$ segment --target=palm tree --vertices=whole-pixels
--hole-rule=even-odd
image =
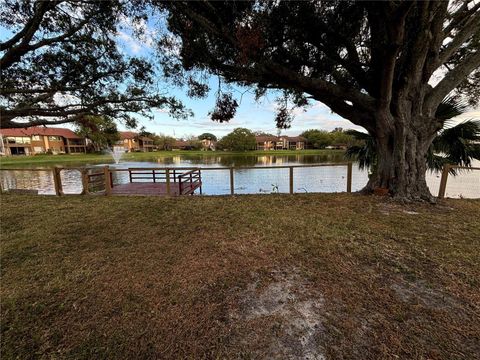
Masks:
[[[452,164],[470,167],[473,159],[480,160],[480,120],[467,120],[454,126],[449,126],[451,123],[451,119],[465,112],[468,105],[457,101],[453,98],[447,98],[440,105],[436,113],[437,118],[443,120],[444,127],[440,130],[429,148],[426,161],[428,169],[435,172],[441,171],[445,164]],[[369,169],[373,174],[376,169],[377,157],[375,143],[372,137],[368,134],[353,130],[346,132],[359,140],[363,141],[363,145],[359,146],[351,146],[346,149],[346,158],[357,161],[360,169]],[[456,175],[455,169],[451,169],[451,174]]]

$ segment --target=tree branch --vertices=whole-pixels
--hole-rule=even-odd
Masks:
[[[468,9],[468,6],[471,1],[464,1],[461,7],[452,15],[452,19],[451,21],[444,30],[444,38],[448,37],[453,29],[460,27],[466,19],[467,19],[480,8],[480,2],[476,4],[470,9]]]
[[[475,52],[464,59],[463,62],[447,73],[443,79],[433,88],[428,93],[424,108],[431,112],[432,112],[449,93],[459,85],[476,69],[480,67],[480,49]]]
[[[390,113],[390,105],[392,100],[397,58],[401,47],[404,41],[405,27],[405,18],[414,4],[410,2],[404,2],[398,6],[394,6],[390,3],[384,3],[384,7],[378,4],[373,4],[367,8],[368,19],[372,35],[376,33],[377,39],[372,38],[372,43],[375,42],[375,46],[380,45],[380,49],[373,48],[372,53],[374,69],[378,74],[378,92],[376,95],[378,100],[379,110],[383,114],[382,118],[386,118],[385,114]]]
[[[80,113],[72,117],[69,117],[65,119],[57,120],[51,121],[53,120],[45,119],[32,120],[25,122],[15,122],[8,119],[1,119],[0,124],[1,128],[23,128],[35,126],[44,126],[59,125],[67,123],[71,123],[76,121],[87,115],[98,115],[93,113]]]
[[[54,37],[41,40],[34,44],[29,44],[40,24],[43,18],[38,21],[39,24],[35,23],[36,27],[31,27],[27,32],[25,36],[19,45],[5,48],[8,49],[0,60],[0,68],[6,69],[13,65],[21,59],[21,57],[30,52],[45,46],[47,46],[67,39],[76,33],[90,21],[90,17],[86,17],[85,19],[69,30],[61,35]],[[43,11],[42,17],[47,12]],[[54,6],[56,6],[57,2],[53,2]],[[44,2],[48,4],[50,2]]]
[[[317,78],[313,79],[300,74],[272,61],[266,61],[261,63],[257,63],[253,68],[249,68],[233,65],[228,65],[220,62],[213,56],[209,56],[211,61],[218,69],[227,73],[238,80],[248,83],[260,75],[263,81],[276,85],[277,88],[295,88],[315,96],[316,100],[324,102],[329,106],[335,107],[345,115],[355,118],[354,122],[364,124],[361,126],[369,126],[365,117],[358,116],[360,111],[372,111],[374,106],[374,101],[370,96],[355,89],[340,87],[342,86]],[[236,47],[236,39],[230,35],[227,29],[220,30],[206,18],[193,11],[187,6],[181,8],[189,17],[189,18],[208,31],[223,38],[234,47]],[[347,104],[345,101],[351,101],[353,106]],[[367,121],[371,121],[370,116]]]
[[[20,41],[23,38],[20,45],[24,44],[28,44],[33,37],[35,33],[38,29],[41,23],[46,12],[52,9],[57,5],[58,5],[58,1],[40,1],[35,3],[36,10],[32,17],[25,25],[21,30],[10,39],[5,42],[0,43],[0,51],[4,51],[9,48],[10,48]]]
[[[342,101],[350,101],[356,105],[359,108],[366,110],[373,110],[374,106],[374,99],[367,95],[355,89],[340,87],[342,86],[317,78],[312,78],[302,75],[279,64],[272,62],[267,62],[259,66],[264,68],[264,74],[271,82],[280,84],[283,82],[290,86],[294,85],[300,90],[310,94],[314,91],[320,97],[322,93],[331,98],[335,98]]]
[[[437,64],[437,67],[446,62],[447,62],[454,53],[472,36],[476,34],[480,34],[480,12],[475,13],[477,14],[471,16],[468,20],[464,26],[447,46],[440,52]]]

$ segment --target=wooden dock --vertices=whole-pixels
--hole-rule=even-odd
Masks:
[[[105,167],[102,172],[91,173],[84,175],[84,189],[97,188],[104,188],[105,195],[135,195],[158,196],[170,196],[193,195],[197,189],[202,193],[202,188],[201,173],[200,169],[185,170],[148,168],[128,168],[126,169]],[[128,183],[116,183],[114,174],[120,174],[123,173],[128,174]],[[89,190],[89,194],[94,192]]]
[[[125,184],[121,184],[113,186],[111,190],[110,195],[137,195],[160,196],[166,196],[168,192],[166,183],[129,183]],[[179,189],[176,185],[170,188],[170,196],[179,196]]]

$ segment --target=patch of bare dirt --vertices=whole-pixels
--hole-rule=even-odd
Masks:
[[[377,208],[379,212],[385,215],[389,215],[393,213],[403,213],[411,215],[416,215],[420,213],[418,210],[420,209],[416,204],[412,205],[413,204],[403,204],[392,201],[384,201],[386,202],[381,202],[377,204]]]
[[[462,313],[463,303],[451,296],[442,292],[442,291],[427,286],[426,282],[422,280],[418,280],[413,282],[407,282],[403,280],[399,280],[392,284],[390,287],[398,298],[405,303],[412,303],[419,304],[427,308],[436,309],[449,309],[456,308],[461,311],[456,314]]]
[[[239,341],[251,349],[253,358],[285,359],[302,359],[315,360],[325,359],[323,347],[320,340],[324,331],[323,323],[324,305],[324,298],[319,291],[313,289],[312,284],[295,272],[284,272],[276,271],[271,274],[272,281],[262,287],[258,282],[251,283],[239,297],[239,307],[230,314],[233,322],[247,322],[251,327],[252,332],[243,335]],[[259,346],[251,345],[258,341]]]

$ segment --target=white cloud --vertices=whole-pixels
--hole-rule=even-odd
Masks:
[[[149,27],[145,19],[132,20],[134,19],[122,15],[119,20],[119,24],[120,24],[118,32],[126,35],[131,34],[134,36],[128,35],[130,39],[136,42],[138,46],[145,48],[151,49],[154,44],[154,40],[158,32],[156,29]]]
[[[117,36],[121,43],[127,46],[133,54],[138,54],[142,49],[142,45],[136,40],[133,37],[122,31],[117,32]]]

